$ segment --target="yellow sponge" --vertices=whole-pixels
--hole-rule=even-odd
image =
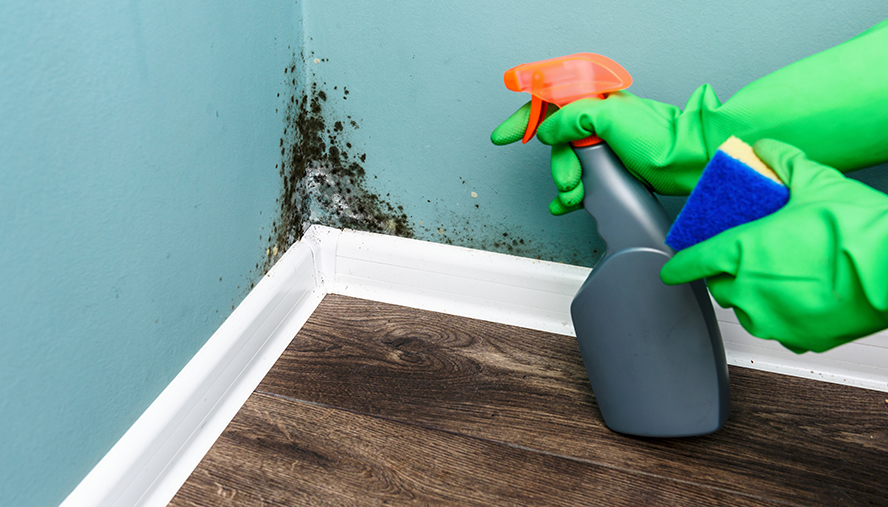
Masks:
[[[731,136],[717,148],[733,158],[738,160],[759,173],[782,185],[783,183],[776,173],[761,160],[754,152],[751,146],[747,144],[735,136]]]

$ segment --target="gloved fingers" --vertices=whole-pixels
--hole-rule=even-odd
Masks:
[[[660,274],[661,280],[668,285],[676,285],[703,278],[708,278],[723,274],[734,276],[736,275],[742,250],[740,243],[736,239],[735,229],[726,231],[693,246],[679,252],[662,267]]]
[[[738,290],[732,276],[722,275],[707,279],[707,285],[711,294],[718,304],[725,308],[732,308],[741,326],[754,336],[765,339],[773,339],[794,353],[799,354],[810,351],[804,340],[800,341],[790,336],[778,337],[774,336],[775,327],[771,325],[760,325],[756,321],[760,319],[754,318],[754,314],[749,312],[738,299],[733,293]],[[764,322],[768,322],[766,318]]]
[[[582,203],[584,195],[584,188],[581,181],[574,189],[564,192],[559,192],[558,200],[567,208],[576,206]]]
[[[581,166],[578,158],[570,145],[566,143],[560,143],[552,146],[551,158],[550,162],[552,176],[556,186],[561,193],[575,189],[580,184],[582,172]]]
[[[537,133],[538,139],[545,144],[553,145],[582,139],[594,133],[594,121],[607,99],[586,98],[570,103],[548,117],[539,127]]]
[[[491,141],[496,145],[504,145],[513,143],[522,139],[526,129],[530,112],[531,104],[528,102],[514,113],[497,127],[491,134]]]
[[[565,206],[561,201],[559,197],[556,197],[549,205],[549,210],[552,215],[558,216],[566,214],[577,210],[582,209],[582,204],[578,204],[573,206]]]
[[[811,349],[801,346],[797,344],[786,341],[779,341],[780,344],[787,349],[797,354],[802,354],[810,351]]]
[[[748,308],[744,307],[741,295],[732,294],[743,290],[734,283],[733,278],[725,275],[711,279],[707,279],[707,286],[713,297],[720,306],[733,309],[734,313],[742,327],[753,336],[764,339],[776,339],[774,335],[777,329],[773,326],[773,320],[761,314],[761,309],[756,309],[754,305]],[[794,352],[799,353],[807,351],[787,346],[783,341],[778,340],[782,344]]]
[[[741,309],[737,308],[735,302],[732,297],[734,277],[723,273],[712,276],[706,279],[706,284],[709,291],[715,301],[723,308],[733,308],[738,316],[738,321],[741,315],[746,317],[746,313]]]

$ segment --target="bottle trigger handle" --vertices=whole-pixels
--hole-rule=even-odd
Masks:
[[[593,97],[604,98],[606,94],[627,88],[632,84],[632,78],[624,68],[609,58],[593,53],[578,53],[571,55],[519,65],[505,72],[504,81],[507,88],[513,91],[532,93],[531,109],[522,142],[527,143],[536,133],[539,126],[545,119],[549,103],[562,107],[576,100]],[[602,141],[595,135],[573,143],[575,147],[589,146]]]

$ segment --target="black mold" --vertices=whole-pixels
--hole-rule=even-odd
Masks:
[[[281,162],[278,166],[282,184],[278,215],[268,236],[266,261],[261,267],[263,274],[292,243],[299,240],[311,223],[409,237],[417,237],[442,243],[505,253],[532,258],[540,258],[541,245],[517,231],[503,232],[504,227],[484,208],[467,197],[460,208],[465,211],[457,212],[456,203],[427,199],[439,224],[428,223],[412,225],[402,207],[391,203],[390,197],[377,195],[368,187],[365,168],[367,154],[359,151],[360,138],[351,138],[361,126],[351,116],[337,113],[343,109],[348,90],[343,87],[341,96],[330,93],[339,87],[330,88],[316,82],[311,75],[304,80],[296,70],[297,66],[307,68],[299,57],[294,57],[294,63],[287,67],[282,83],[290,90],[282,96],[284,119],[283,134],[280,140]],[[591,256],[573,253],[560,258],[546,259],[580,265],[592,265],[601,254],[595,248],[597,243],[590,241]],[[460,224],[465,220],[465,225],[444,228],[444,224]],[[463,178],[458,178],[462,188],[468,182]]]
[[[279,200],[279,218],[275,220],[268,247],[266,269],[292,244],[300,239],[310,225],[315,224],[409,237],[414,237],[414,231],[402,206],[396,206],[371,191],[365,183],[366,171],[361,164],[366,162],[367,153],[354,153],[351,142],[346,141],[350,133],[345,131],[346,122],[354,129],[360,128],[356,120],[340,120],[327,105],[327,95],[314,81],[309,85],[286,79],[286,83],[292,87],[289,101],[285,103],[283,135],[281,139],[281,154],[280,175],[282,179],[282,190]],[[294,63],[285,69],[285,73],[294,74],[297,64],[304,64],[294,56]]]
[[[603,254],[598,251],[601,243],[594,234],[589,234],[588,250],[555,251],[555,255],[548,253],[545,257],[540,253],[552,250],[552,246],[558,243],[557,238],[550,241],[543,239],[529,237],[520,230],[507,228],[476,203],[466,206],[449,200],[437,199],[426,199],[433,210],[430,215],[436,217],[432,223],[418,222],[416,236],[421,239],[428,239],[439,243],[508,254],[528,258],[532,258],[590,267],[595,265]],[[448,227],[444,225],[461,224],[455,227]]]

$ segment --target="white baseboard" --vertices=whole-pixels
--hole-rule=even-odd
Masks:
[[[312,226],[300,242],[292,246],[166,389],[61,505],[65,507],[96,506],[163,506],[168,503],[327,293],[339,294],[573,336],[568,303],[591,270],[579,267],[382,235]],[[888,332],[882,332],[822,354],[795,355],[774,342],[754,338],[740,326],[732,312],[716,307],[729,364],[888,392]]]
[[[569,313],[570,301],[591,270],[586,268],[400,238],[344,230],[337,240],[334,292],[341,294],[568,335],[574,335]],[[713,301],[722,332],[728,364],[888,392],[888,332],[882,332],[821,354],[793,354],[774,341],[755,338],[743,329],[732,311],[721,308]]]
[[[317,287],[312,248],[305,242],[291,247],[161,394],[65,500],[62,507],[155,505],[166,506],[320,302],[324,294]]]

